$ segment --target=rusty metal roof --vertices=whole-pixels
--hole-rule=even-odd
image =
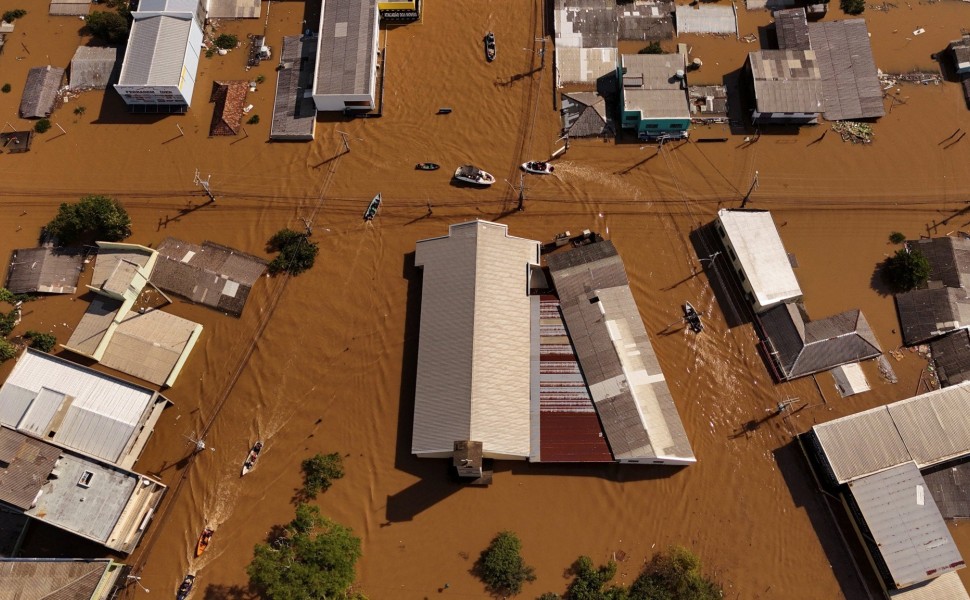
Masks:
[[[34,439],[5,427],[0,427],[0,501],[23,510],[29,509],[38,492],[44,484],[54,467],[60,453],[58,448]]]

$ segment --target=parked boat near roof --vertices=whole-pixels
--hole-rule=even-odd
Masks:
[[[495,183],[496,180],[494,176],[487,172],[472,165],[464,165],[455,170],[454,178],[460,181],[481,186],[489,186]]]

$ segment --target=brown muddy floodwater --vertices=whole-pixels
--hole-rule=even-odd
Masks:
[[[519,162],[548,157],[560,132],[550,60],[542,69],[534,38],[543,33],[539,1],[429,1],[421,22],[381,32],[387,58],[383,119],[320,121],[312,144],[267,144],[274,91],[274,63],[245,72],[243,51],[203,60],[192,109],[185,116],[128,116],[114,92],[84,92],[54,113],[58,128],[38,137],[30,154],[0,156],[4,208],[0,215],[0,256],[29,245],[60,203],[90,192],[116,195],[133,214],[135,243],[156,244],[169,235],[196,242],[208,239],[259,255],[272,232],[311,217],[322,253],[313,271],[291,280],[268,278],[256,285],[241,320],[178,301],[170,311],[205,324],[205,331],[175,387],[165,392],[172,401],[136,469],[161,477],[172,489],[141,547],[130,559],[152,596],[172,594],[187,570],[199,574],[197,598],[238,598],[253,545],[291,517],[300,461],[316,452],[342,452],[347,475],[318,500],[325,514],[353,528],[363,541],[359,586],[372,599],[434,597],[481,598],[486,594],[468,569],[498,530],[515,530],[538,577],[522,597],[564,589],[563,570],[582,553],[598,561],[624,557],[617,580],[629,584],[645,559],[669,543],[694,549],[734,599],[862,599],[858,579],[790,439],[825,420],[914,395],[924,360],[908,352],[894,365],[900,382],[891,386],[867,363],[872,392],[840,400],[828,373],[784,385],[772,385],[749,324],[729,329],[689,239],[691,230],[712,220],[719,207],[738,206],[757,171],[760,183],[748,206],[772,209],[788,250],[796,255],[808,311],[816,318],[860,306],[886,351],[900,345],[893,300],[872,284],[874,266],[893,250],[885,240],[894,229],[912,236],[968,229],[970,139],[946,148],[939,143],[970,121],[958,84],[899,86],[892,111],[875,125],[875,142],[868,146],[847,145],[823,125],[744,144],[745,133],[699,128],[693,137],[730,137],[725,144],[670,143],[663,147],[575,140],[551,177],[527,179],[525,211],[515,212],[516,192],[502,181],[485,191],[450,186],[449,170],[469,161],[517,185]],[[623,256],[646,327],[655,334],[677,319],[686,298],[707,315],[704,335],[654,335],[653,341],[699,461],[685,470],[499,463],[493,486],[474,490],[450,484],[446,461],[419,461],[409,456],[420,287],[407,261],[417,239],[446,234],[448,224],[475,218],[501,219],[515,235],[548,241],[558,231],[592,228],[612,239]],[[954,1],[867,12],[877,64],[887,72],[934,67],[929,55],[944,48],[970,16],[970,5]],[[0,59],[0,72],[15,92],[0,96],[0,111],[14,127],[30,126],[15,116],[27,69],[48,62],[64,66],[80,42],[80,20],[46,16],[47,2],[24,0],[25,16]],[[263,119],[238,138],[207,138],[210,82],[259,75],[268,79],[250,99]],[[718,82],[758,46],[731,39],[694,36],[687,41],[706,63],[693,82]],[[86,295],[32,302],[21,328],[51,330],[64,342],[85,308]],[[262,19],[224,24],[237,34],[266,32],[271,47],[302,28],[303,3],[264,4]],[[97,549],[62,545],[43,531],[27,542],[36,552],[90,554]],[[257,437],[268,441],[258,468],[242,480],[237,472],[249,446]],[[803,411],[746,428],[785,398],[799,398]],[[194,542],[206,522],[218,529],[203,558],[191,558]],[[479,42],[488,29],[498,36],[499,58],[486,65]],[[756,33],[770,18],[740,9],[741,34]],[[209,205],[192,182],[195,169],[208,176],[218,200]],[[211,451],[186,462],[192,432],[204,432]],[[376,191],[386,200],[376,221],[362,223],[361,213]],[[414,162],[440,162],[439,173],[414,172]],[[965,554],[970,548],[966,526],[952,528]],[[351,153],[342,154],[338,130],[350,135]],[[433,115],[440,105],[454,108],[450,116]]]

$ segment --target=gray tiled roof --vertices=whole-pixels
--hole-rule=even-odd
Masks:
[[[796,8],[776,11],[774,15],[778,45],[780,49],[801,50],[806,50],[811,48],[809,37],[809,29],[804,8]]]
[[[824,106],[824,118],[828,120],[863,119],[876,118],[884,116],[883,92],[878,78],[865,19],[848,19],[813,23],[809,25],[810,46],[816,53],[821,74]]]
[[[929,280],[941,282],[942,286],[970,288],[970,239],[959,237],[940,237],[906,242],[909,247],[920,251],[927,259],[930,264],[931,270]]]
[[[65,70],[60,68],[49,66],[30,68],[23,93],[19,111],[21,118],[43,118],[49,116],[53,109],[61,83],[64,77]]]
[[[815,52],[811,50],[763,50],[749,53],[749,61],[754,83],[757,110],[762,113],[818,113],[823,109],[821,76]]]
[[[0,559],[0,589],[4,589],[5,599],[16,600],[104,600],[108,597],[111,584],[118,578],[122,571],[121,565],[109,559]]]
[[[621,63],[624,67],[623,82],[624,111],[639,111],[644,119],[657,118],[673,118],[690,119],[690,112],[684,80],[677,77],[677,72],[685,70],[684,54],[634,54],[621,56]]]
[[[355,95],[368,94],[373,90],[375,79],[375,59],[372,42],[377,24],[376,0],[326,0],[321,18],[315,87],[315,95]]]
[[[970,331],[962,329],[950,333],[930,343],[931,355],[935,365],[937,374],[943,386],[955,385],[970,379]]]
[[[19,249],[13,252],[8,273],[6,288],[15,294],[40,292],[45,293],[59,293],[74,294],[83,264],[83,256],[79,251],[67,249],[55,249],[51,247]]]
[[[164,85],[179,86],[190,31],[193,20],[165,15],[158,15],[134,20],[130,33],[126,56],[119,82],[124,85]]]
[[[565,132],[572,137],[586,137],[612,134],[612,128],[608,125],[605,102],[604,98],[593,92],[577,92],[568,94],[562,94],[562,106],[563,128]]]
[[[921,289],[895,295],[904,344],[911,345],[923,343],[951,331],[970,326],[970,298],[965,290],[961,288],[940,287],[932,289]]]
[[[104,89],[110,84],[117,80],[121,66],[119,49],[114,47],[98,47],[80,46],[71,61],[69,86],[73,89]]]
[[[52,471],[60,453],[58,448],[34,439],[5,427],[0,427],[0,464],[5,466],[0,467],[0,502],[25,510],[29,508],[32,502]]]
[[[313,140],[316,117],[316,108],[312,98],[304,97],[304,91],[312,88],[317,47],[311,38],[306,44],[301,36],[287,36],[283,38],[280,66],[277,72],[278,77],[270,139],[289,140]]]

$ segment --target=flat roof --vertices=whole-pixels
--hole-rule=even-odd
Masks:
[[[700,4],[695,6],[679,4],[675,10],[675,16],[677,35],[693,33],[700,34],[737,34],[737,24],[734,6],[717,6]]]
[[[80,251],[68,249],[55,249],[49,246],[38,248],[18,249],[13,251],[8,272],[6,288],[14,294],[29,293],[47,293],[74,294],[83,266],[83,256]]]
[[[269,139],[292,140],[313,140],[317,113],[312,97],[307,97],[304,92],[313,88],[316,61],[317,45],[310,40],[306,44],[302,36],[285,36],[283,40],[274,105],[273,119]]]
[[[108,559],[56,559],[34,558],[18,559],[2,558],[0,562],[0,588],[13,599],[20,600],[103,600],[107,598],[112,587],[123,571],[123,565]]]
[[[530,403],[531,303],[529,295],[529,268],[539,264],[540,242],[510,236],[506,225],[479,220],[450,225],[448,236],[422,240],[416,244],[415,265],[423,268],[422,293],[412,453],[451,455],[455,441],[482,441],[485,456],[526,457],[530,456]]]
[[[970,596],[963,584],[958,573],[951,571],[918,585],[907,588],[903,590],[890,591],[889,596],[894,600],[970,600]]]
[[[166,385],[184,355],[191,351],[191,345],[203,328],[199,324],[159,310],[150,310],[143,313],[130,311],[120,320],[102,357],[99,361],[103,365],[145,380],[157,385]]]
[[[547,262],[559,297],[566,326],[577,355],[613,455],[616,460],[658,459],[688,464],[696,461],[685,431],[629,286],[624,265],[611,241],[603,241],[547,256]]]
[[[684,54],[633,54],[621,56],[621,63],[625,70],[623,77],[623,89],[624,111],[639,111],[644,119],[656,118],[691,119],[687,93],[683,79],[677,76],[677,72],[685,69]]]
[[[757,109],[760,113],[820,113],[824,108],[821,76],[816,55],[813,50],[762,50],[749,53],[749,63],[752,71]]]
[[[80,46],[75,53],[71,61],[69,85],[71,89],[106,89],[108,85],[117,82],[121,66],[119,47],[104,47]]]
[[[848,483],[849,490],[870,535],[864,535],[881,558],[896,588],[904,588],[941,574],[963,568],[965,564],[916,464],[911,461]]]
[[[66,360],[28,348],[19,358],[13,370],[0,390],[0,424],[22,431],[27,431],[61,445],[115,464],[133,463],[137,457],[128,456],[157,402],[168,402],[154,391],[101,373]],[[46,434],[51,430],[56,430],[53,439]]]
[[[791,299],[800,297],[802,293],[776,226],[769,211],[726,209],[720,209],[718,213],[718,218],[744,272],[759,304],[765,306]]]
[[[60,453],[60,449],[7,428],[0,426],[0,501],[22,510],[29,509],[39,491],[53,469]]]
[[[883,93],[872,51],[867,26],[864,19],[859,18],[810,23],[809,28],[811,47],[816,53],[821,78],[824,107],[823,116],[828,120],[867,119],[885,116]]]
[[[320,22],[316,72],[314,82],[314,95],[357,95],[370,94],[374,90],[376,74],[373,40],[377,34],[378,16],[376,0],[324,0]]]
[[[213,19],[220,18],[259,18],[261,11],[261,0],[207,0],[207,18]]]

